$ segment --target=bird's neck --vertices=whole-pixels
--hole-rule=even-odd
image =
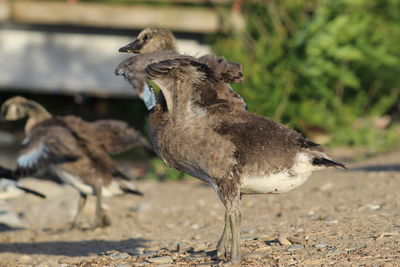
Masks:
[[[30,103],[30,107],[27,111],[28,119],[25,125],[25,132],[26,134],[30,132],[34,126],[52,117],[52,116],[46,109],[39,105],[35,103]]]

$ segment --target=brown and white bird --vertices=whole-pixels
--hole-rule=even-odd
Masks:
[[[141,146],[151,150],[150,146],[143,136],[123,122],[114,120],[100,120],[93,122],[87,122],[75,116],[67,116],[61,117],[53,116],[42,106],[36,102],[17,96],[7,100],[1,107],[1,119],[12,121],[28,117],[25,127],[25,138],[22,142],[22,147],[17,158],[16,167],[12,174],[13,178],[17,178],[33,174],[42,169],[48,169],[55,173],[64,183],[69,184],[79,191],[80,195],[77,213],[71,227],[76,227],[78,222],[88,194],[96,194],[96,220],[93,227],[103,227],[111,223],[102,206],[102,195],[109,196],[121,194],[125,192],[142,195],[130,178],[120,170],[118,166],[109,155],[122,152],[137,146]]]
[[[165,97],[165,103],[155,102],[150,112],[149,128],[153,146],[159,155],[168,165],[202,180],[210,184],[219,196],[226,209],[224,230],[217,246],[218,257],[230,255],[230,263],[239,264],[241,260],[240,245],[240,225],[241,221],[240,202],[242,194],[276,194],[288,192],[303,184],[313,171],[331,166],[344,168],[343,164],[332,160],[325,154],[321,146],[306,139],[296,132],[268,118],[262,117],[244,110],[232,110],[223,105],[218,106],[210,110],[195,105],[190,99],[193,90],[213,90],[220,81],[209,67],[192,57],[179,55],[170,51],[141,54],[121,62],[114,73],[124,76],[146,103],[154,103],[154,97],[147,97],[152,93],[144,80],[151,80],[159,86]],[[209,101],[217,102],[216,98]]]
[[[218,81],[213,89],[212,94],[217,94],[216,99],[219,99],[220,103],[225,102],[230,109],[246,109],[246,104],[241,96],[233,90],[229,83],[240,82],[243,80],[242,67],[240,64],[227,61],[223,58],[212,55],[204,55],[196,60],[207,65],[218,79]],[[120,48],[118,52],[125,52],[139,54],[161,51],[172,51],[177,52],[176,39],[172,32],[165,28],[147,27],[139,33],[136,39],[132,42],[125,46]],[[211,92],[200,91],[192,93],[192,101],[198,105],[206,108],[210,105],[209,101],[203,101],[206,94],[208,99]]]

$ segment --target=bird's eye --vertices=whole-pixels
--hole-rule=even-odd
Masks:
[[[149,39],[149,35],[144,35],[143,38],[144,41],[147,41]]]

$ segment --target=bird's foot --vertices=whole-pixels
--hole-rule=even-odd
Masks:
[[[94,229],[97,228],[103,228],[111,225],[111,220],[107,214],[103,213],[101,215],[97,216],[93,226],[92,228]]]

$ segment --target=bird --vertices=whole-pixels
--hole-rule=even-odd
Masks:
[[[70,228],[77,228],[81,213],[85,205],[88,194],[94,194],[96,198],[96,217],[92,228],[109,226],[111,222],[102,205],[102,196],[110,196],[128,193],[143,195],[127,175],[120,170],[118,166],[112,159],[109,154],[117,154],[132,148],[140,146],[153,151],[150,145],[143,136],[124,122],[115,120],[99,120],[92,122],[85,121],[75,116],[52,116],[43,106],[36,102],[17,95],[5,101],[1,107],[1,118],[8,121],[12,121],[28,117],[25,126],[25,137],[21,144],[21,148],[16,161],[16,168],[11,175],[16,179],[34,174],[40,170],[46,169],[51,171],[65,183],[70,185],[79,191],[80,195],[77,212]]]
[[[192,99],[195,103],[206,108],[211,103],[208,101],[202,101],[205,97],[198,94],[217,94],[217,99],[221,102],[227,103],[226,106],[232,109],[247,109],[246,103],[240,95],[232,89],[229,83],[239,82],[243,81],[242,66],[237,63],[228,61],[223,58],[212,55],[204,55],[197,59],[200,62],[206,64],[209,68],[213,70],[215,76],[219,77],[219,81],[215,86],[213,91],[201,91],[197,93],[193,92]],[[160,51],[172,51],[177,52],[176,39],[172,32],[166,28],[152,27],[147,27],[139,33],[136,39],[127,45],[120,48],[118,52],[124,52],[138,54],[148,53]]]
[[[134,56],[121,62],[115,70],[115,74],[123,76],[145,101],[149,99],[145,97],[151,89],[146,85],[145,80],[150,80],[159,86],[165,97],[165,103],[156,103],[150,111],[149,130],[154,149],[167,165],[191,175],[210,184],[217,194],[225,207],[225,220],[224,229],[217,245],[216,254],[218,258],[229,258],[229,264],[240,265],[241,261],[240,242],[240,227],[241,221],[240,202],[243,194],[276,194],[289,192],[304,183],[312,172],[329,166],[345,168],[344,164],[333,160],[325,153],[323,147],[303,137],[295,131],[268,118],[257,115],[245,110],[231,110],[222,105],[212,110],[199,111],[200,107],[194,106],[190,99],[193,90],[212,90],[220,82],[209,67],[192,57],[167,51],[148,53]],[[162,111],[165,107],[169,111]]]

